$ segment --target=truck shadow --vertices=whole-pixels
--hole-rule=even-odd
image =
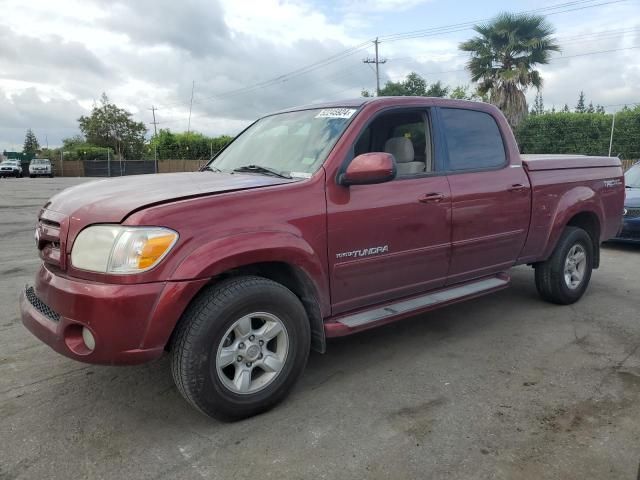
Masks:
[[[323,396],[343,384],[348,385],[351,379],[362,375],[375,377],[374,369],[388,370],[390,365],[411,365],[415,360],[415,352],[433,349],[446,349],[445,355],[453,362],[456,356],[456,343],[477,335],[487,328],[494,331],[518,321],[517,311],[539,301],[533,283],[533,273],[530,268],[520,267],[513,272],[512,288],[490,295],[347,337],[329,340],[326,354],[311,353],[306,371],[293,393],[280,407],[267,415],[286,416],[291,409],[299,410],[300,402],[307,402],[319,394]],[[76,415],[86,416],[96,415],[117,424],[156,421],[195,428],[198,424],[212,425],[203,416],[184,401],[173,384],[170,372],[169,359],[167,355],[149,364],[133,367],[102,367],[92,366],[68,378],[65,382],[50,385],[57,405],[63,404]]]
[[[607,242],[602,244],[602,247],[608,250],[624,252],[636,253],[640,252],[640,242],[636,243],[614,242]]]

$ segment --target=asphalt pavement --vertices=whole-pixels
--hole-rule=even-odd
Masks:
[[[33,241],[33,228],[38,210],[53,193],[88,179],[0,179],[0,479],[291,479],[637,479],[640,456],[640,247],[609,245],[603,247],[601,268],[595,272],[586,296],[574,306],[561,307],[545,303],[537,295],[530,267],[514,268],[511,289],[354,336],[330,341],[326,355],[312,353],[307,370],[290,397],[272,412],[236,423],[221,423],[199,414],[183,400],[172,383],[167,357],[139,367],[104,367],[81,364],[56,354],[30,334],[20,323],[17,307],[19,290],[32,279],[39,263]]]

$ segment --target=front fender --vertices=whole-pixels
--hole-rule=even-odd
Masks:
[[[569,222],[576,215],[582,213],[592,213],[597,217],[599,225],[602,226],[604,217],[604,209],[600,198],[593,189],[585,186],[577,186],[565,192],[557,203],[554,213],[553,218],[545,246],[543,258],[548,259],[551,255],[562,233]]]
[[[320,255],[302,238],[289,232],[275,231],[253,231],[215,239],[202,245],[190,253],[178,266],[173,273],[171,279],[176,281],[189,279],[210,278],[232,269],[263,262],[280,262],[290,264],[302,270],[314,285],[318,296],[317,301],[324,315],[329,311],[329,295],[328,276]]]

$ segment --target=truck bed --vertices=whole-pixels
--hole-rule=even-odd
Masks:
[[[518,263],[534,263],[548,258],[565,225],[570,222],[573,217],[581,212],[583,216],[591,216],[597,235],[593,240],[596,244],[615,236],[621,224],[624,194],[624,179],[620,160],[616,157],[550,154],[552,155],[521,155],[522,162],[531,184],[532,207],[529,234]]]

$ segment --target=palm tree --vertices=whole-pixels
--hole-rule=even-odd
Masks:
[[[473,26],[478,35],[459,45],[460,49],[471,54],[467,67],[471,74],[472,81],[478,82],[478,94],[489,95],[489,101],[501,109],[512,126],[516,126],[528,112],[524,92],[532,86],[539,90],[542,86],[542,79],[538,70],[533,69],[538,64],[548,64],[552,52],[561,51],[553,36],[554,28],[540,15],[502,13],[487,24]]]

